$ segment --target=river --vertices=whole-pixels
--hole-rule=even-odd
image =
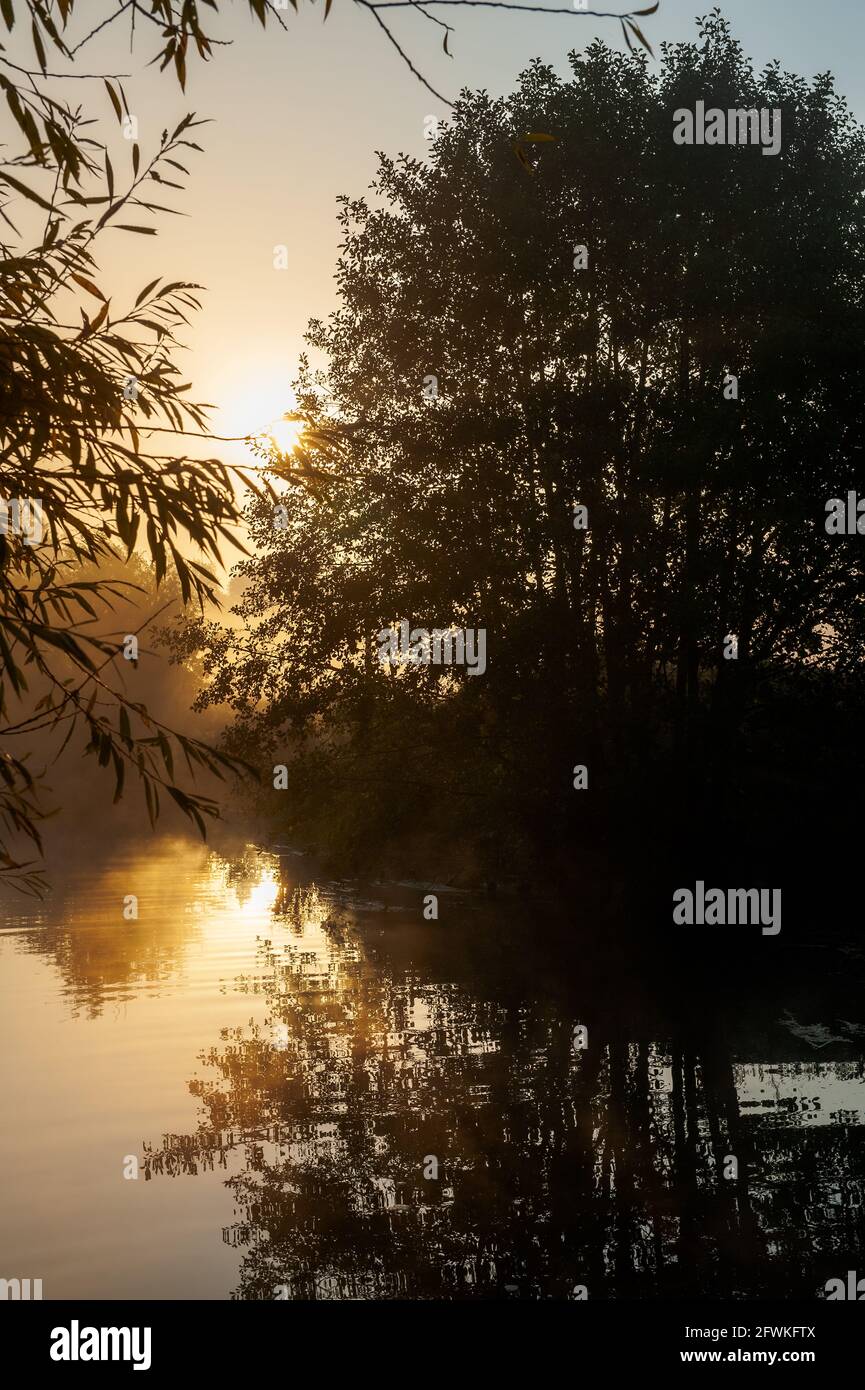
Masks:
[[[551,926],[549,908],[400,882],[361,884],[327,877],[304,854],[241,843],[216,848],[170,835],[88,856],[63,872],[45,903],[6,898],[0,945],[3,1124],[0,1133],[0,1277],[42,1278],[44,1298],[245,1299],[820,1297],[826,1281],[861,1265],[865,1179],[862,952],[805,942],[785,978],[723,994],[707,1014],[698,988],[665,989],[581,939],[579,921]],[[820,1018],[807,1014],[816,971],[824,983]],[[438,919],[423,917],[427,894],[437,897]],[[138,919],[124,918],[124,902],[135,892]]]

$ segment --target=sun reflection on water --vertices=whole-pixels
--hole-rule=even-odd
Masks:
[[[52,904],[0,940],[6,1028],[20,1059],[14,1111],[29,1118],[0,1141],[0,1162],[12,1212],[24,1214],[6,1241],[23,1266],[63,1228],[88,1255],[86,1277],[58,1252],[51,1296],[194,1296],[272,1299],[278,1287],[289,1297],[569,1297],[574,1285],[590,1281],[600,1297],[812,1291],[818,1236],[833,1259],[863,1243],[865,1067],[855,1060],[754,1063],[747,1038],[733,1050],[708,1021],[700,1033],[648,1029],[630,1016],[628,1001],[605,995],[600,969],[580,989],[556,988],[532,965],[525,925],[510,908],[424,925],[410,884],[396,907],[352,896],[351,885],[331,883],[254,846],[226,854],[175,838],[113,855],[103,872],[72,875]],[[105,1184],[114,1153],[138,1153],[144,1182]],[[738,1186],[719,1181],[715,1152],[747,1154]],[[61,1126],[67,1183],[51,1183],[45,1167]],[[140,919],[123,921],[122,897],[134,887],[140,895]],[[589,1049],[572,1047],[576,1025],[588,1024]],[[707,1214],[698,1240],[692,1230],[695,1204]],[[808,1210],[808,1229],[790,1215]]]

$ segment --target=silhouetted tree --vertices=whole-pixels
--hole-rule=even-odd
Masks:
[[[825,504],[861,477],[865,139],[826,74],[809,84],[773,63],[757,76],[717,12],[700,23],[700,44],[664,45],[660,73],[597,42],[573,61],[570,82],[535,62],[509,100],[465,93],[427,160],[382,157],[374,197],[343,201],[338,310],[307,335],[327,366],[300,381],[303,408],[311,424],[340,423],[348,447],[341,467],[301,448],[294,466],[317,470],[315,491],[288,484],[281,528],[267,504],[248,513],[258,554],[239,568],[247,584],[234,629],[200,626],[179,642],[181,652],[203,644],[214,674],[201,703],[226,701],[238,712],[234,745],[295,759],[291,819],[339,845],[372,844],[408,826],[475,840],[484,828],[503,859],[523,845],[602,832],[608,810],[657,831],[665,787],[676,822],[671,837],[697,816],[713,778],[739,815],[746,801],[738,775],[765,763],[786,788],[785,760],[800,756],[794,736],[776,747],[772,728],[803,729],[802,699],[838,705],[842,682],[861,688],[863,567],[857,540],[825,534]],[[454,624],[487,629],[488,669],[482,677],[434,666],[381,667],[374,634],[402,618],[427,629]],[[767,158],[756,145],[682,146],[672,140],[675,110],[706,106],[782,111],[782,150]],[[572,765],[589,766],[590,793],[572,791]],[[823,751],[824,716],[813,714],[811,749]],[[738,660],[724,659],[726,635],[738,636]]]

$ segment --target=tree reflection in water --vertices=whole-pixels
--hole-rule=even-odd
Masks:
[[[206,1114],[195,1135],[169,1135],[143,1156],[149,1179],[222,1166],[240,1218],[222,1236],[242,1253],[236,1297],[244,1299],[539,1298],[599,1298],[815,1296],[826,1278],[846,1269],[863,1245],[863,1063],[734,1065],[718,1025],[670,1024],[668,1035],[652,1034],[624,1008],[579,1016],[566,992],[536,987],[500,948],[482,963],[470,957],[447,979],[448,951],[421,966],[411,944],[402,951],[374,913],[364,925],[340,908],[338,892],[311,885],[280,890],[274,909],[274,936],[259,946],[259,974],[237,986],[267,999],[268,1021],[228,1034],[203,1057],[210,1078],[190,1083]],[[820,1091],[836,1096],[841,1084],[851,1107],[821,1110]],[[722,1176],[730,1155],[738,1161],[738,1177]],[[578,1047],[580,1024],[588,1026],[588,1048]]]

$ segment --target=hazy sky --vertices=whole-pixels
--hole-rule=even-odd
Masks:
[[[156,146],[160,131],[191,109],[215,120],[198,134],[206,153],[192,156],[190,190],[175,200],[190,216],[160,221],[156,239],[109,232],[98,250],[104,285],[116,295],[135,291],[157,275],[199,281],[208,287],[204,310],[186,336],[190,347],[185,375],[194,382],[194,397],[220,403],[213,427],[228,435],[261,429],[291,404],[288,391],[309,316],[325,316],[333,306],[337,242],[336,196],[363,194],[375,172],[375,150],[424,154],[424,116],[448,114],[404,67],[371,15],[346,0],[335,0],[326,25],[322,24],[323,5],[299,0],[300,12],[286,11],[286,33],[271,22],[263,32],[242,0],[236,0],[214,31],[234,41],[208,65],[193,61],[185,98],[171,75],[143,65],[159,45],[159,29],[140,23],[132,56],[125,17],[91,42],[77,60],[87,71],[133,73],[125,85],[131,108],[139,117],[142,154]],[[434,86],[453,97],[463,86],[483,87],[495,95],[512,90],[518,72],[537,55],[566,75],[568,49],[585,47],[598,34],[622,46],[618,23],[583,15],[533,16],[494,11],[441,9],[456,30],[450,41],[453,60],[442,54],[441,30],[405,9],[389,16],[400,39]],[[807,76],[830,68],[859,118],[865,118],[865,3],[854,0],[727,0],[721,7],[757,67],[777,56],[784,66]],[[712,7],[697,0],[662,0],[660,12],[642,22],[651,43],[696,37],[694,18]],[[273,246],[288,246],[289,270],[273,270]],[[92,26],[94,8],[81,3],[77,34]],[[100,83],[89,91],[108,121],[111,111]],[[222,455],[240,461],[245,451],[227,446]],[[594,0],[621,11],[628,5]]]

